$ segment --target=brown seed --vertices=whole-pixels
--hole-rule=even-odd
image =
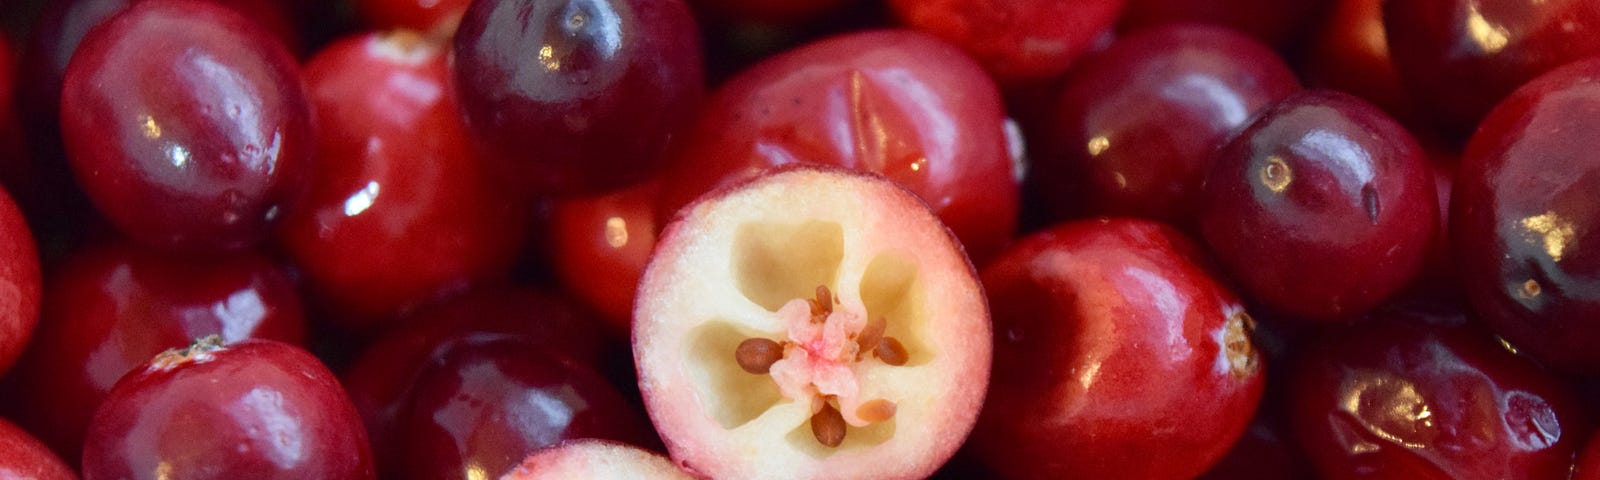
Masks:
[[[744,340],[737,346],[735,354],[736,360],[742,369],[753,374],[765,374],[769,373],[771,366],[783,357],[783,348],[779,343],[769,339],[756,337]]]
[[[856,339],[858,346],[858,352],[857,359],[859,360],[862,355],[876,347],[882,338],[886,328],[886,318],[880,317],[877,319],[869,322],[858,335]]]
[[[844,420],[841,413],[830,404],[825,403],[821,410],[811,418],[811,427],[814,435],[818,442],[829,447],[836,447],[841,444],[845,436],[847,425]]]
[[[876,423],[888,420],[894,416],[897,410],[897,405],[893,402],[883,399],[875,399],[860,405],[857,409],[857,417],[869,423]]]
[[[873,353],[886,364],[894,366],[904,366],[908,361],[908,353],[899,341],[892,337],[884,337],[877,345]]]
[[[830,290],[824,285],[819,285],[815,291],[815,298],[807,301],[809,302],[813,323],[823,323],[833,310],[834,301]]]

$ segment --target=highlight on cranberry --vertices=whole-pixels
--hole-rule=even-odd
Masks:
[[[959,447],[974,423],[990,372],[989,316],[976,275],[951,234],[915,196],[882,177],[833,169],[802,166],[777,170],[736,186],[715,191],[686,207],[664,230],[641,283],[634,316],[634,354],[646,407],[672,458],[693,474],[717,478],[922,478],[933,472]]]

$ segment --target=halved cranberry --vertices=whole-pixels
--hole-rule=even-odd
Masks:
[[[73,480],[77,478],[72,468],[41,442],[20,428],[0,418],[0,478],[20,480]]]

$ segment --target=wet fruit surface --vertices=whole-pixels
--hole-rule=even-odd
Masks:
[[[1082,55],[1090,50],[1102,36],[1109,33],[1123,6],[1124,0],[1101,0],[1070,2],[1047,0],[946,0],[928,1],[896,0],[888,3],[902,22],[945,39],[961,47],[979,61],[1004,85],[1047,81],[1063,74]]]

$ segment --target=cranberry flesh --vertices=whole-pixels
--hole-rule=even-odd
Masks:
[[[1111,30],[1124,5],[1124,0],[1097,0],[1066,2],[1054,0],[892,0],[888,3],[901,21],[914,28],[934,34],[957,45],[980,61],[1001,84],[1012,85],[1047,81],[1064,74],[1077,58],[1090,50],[1100,38]]]
[[[82,187],[99,210],[122,232],[145,245],[177,251],[219,251],[245,248],[265,238],[268,225],[302,191],[311,160],[312,135],[309,112],[294,59],[279,41],[249,19],[232,10],[197,0],[144,0],[92,31],[83,41],[68,68],[62,94],[62,128],[72,166]]]
[[[1121,20],[1122,30],[1132,31],[1159,24],[1179,22],[1197,22],[1219,25],[1247,33],[1267,43],[1283,49],[1292,46],[1329,0],[1128,0],[1128,6]]]
[[[176,259],[123,244],[108,244],[77,252],[52,272],[45,296],[41,323],[33,344],[17,368],[18,400],[27,415],[16,417],[67,458],[75,458],[89,417],[120,377],[162,350],[184,346],[197,337],[220,333],[228,342],[261,337],[302,344],[306,339],[304,316],[293,281],[280,268],[259,255],[251,254],[201,260]]]
[[[1438,206],[1433,177],[1423,150],[1405,129],[1374,106],[1342,93],[1312,90],[1297,94],[1270,108],[1219,151],[1205,183],[1199,220],[1202,233],[1220,263],[1230,271],[1246,293],[1272,309],[1313,320],[1333,320],[1360,314],[1383,302],[1417,277],[1438,227]]]
[[[1440,126],[1454,133],[1469,134],[1483,116],[1513,90],[1542,73],[1570,61],[1600,53],[1600,3],[1586,0],[1396,0],[1385,2],[1383,9],[1388,43],[1395,64],[1410,93]]]
[[[615,333],[625,337],[631,330],[631,320],[637,286],[655,245],[657,226],[655,216],[655,204],[660,188],[659,181],[649,181],[626,189],[598,196],[564,199],[555,205],[549,223],[552,234],[550,260],[561,283],[573,296],[601,315]]]
[[[22,213],[4,190],[0,188],[0,375],[4,375],[22,353],[38,323],[41,299],[41,274],[36,245]]]
[[[995,339],[993,379],[972,443],[989,467],[1007,478],[1193,478],[1219,460],[1247,428],[1263,391],[1264,377],[1259,355],[1249,339],[1254,323],[1233,294],[1197,263],[1199,248],[1174,229],[1144,220],[1099,219],[1059,225],[1019,240],[981,273],[993,313]]]
[[[1554,366],[1587,372],[1600,372],[1600,351],[1592,347],[1600,340],[1600,204],[1594,195],[1600,188],[1600,122],[1595,115],[1600,109],[1600,60],[1586,60],[1551,72],[1518,90],[1491,113],[1468,144],[1456,177],[1450,227],[1456,263],[1475,310],[1497,332],[1519,348]]]
[[[832,37],[771,58],[736,76],[716,91],[665,173],[657,218],[670,219],[679,209],[706,192],[750,178],[771,167],[793,163],[827,164],[882,174],[918,195],[945,222],[979,263],[999,251],[1015,230],[1019,190],[1007,149],[1002,104],[994,84],[978,65],[957,49],[929,35],[907,31],[875,31]]]
[[[308,200],[286,216],[276,237],[306,275],[314,297],[336,315],[329,317],[343,328],[366,332],[420,303],[504,278],[523,242],[526,220],[516,197],[497,181],[466,133],[459,108],[448,86],[447,51],[410,32],[361,35],[342,39],[324,48],[304,67],[308,88],[318,121],[318,159]]]
[[[602,438],[640,445],[656,445],[641,409],[632,406],[597,374],[569,360],[543,352],[548,348],[527,340],[510,338],[485,341],[461,341],[452,346],[421,373],[413,387],[413,397],[400,417],[404,471],[418,479],[475,479],[473,471],[497,475],[508,472],[532,451],[572,438]]]
[[[621,186],[647,177],[661,165],[667,140],[689,122],[703,94],[703,69],[697,27],[682,0],[512,0],[502,1],[478,0],[469,7],[455,37],[455,80],[466,115],[474,131],[495,150],[495,156],[518,183],[540,191],[587,192]]]
[[[1389,313],[1311,343],[1291,377],[1291,418],[1299,441],[1325,479],[1450,479],[1454,478],[1567,479],[1575,452],[1587,433],[1585,413],[1566,385],[1531,362],[1505,351],[1488,333],[1472,326],[1431,323],[1410,313]]]
[[[314,357],[298,347],[270,340],[250,340],[226,345],[218,336],[201,339],[188,348],[165,351],[119,381],[94,415],[84,447],[83,468],[84,480],[134,478],[235,479],[306,479],[345,480],[374,478],[372,461],[360,420],[332,373]]]
[[[77,478],[73,470],[42,443],[20,428],[0,418],[0,479],[53,480],[73,480]]]
[[[1051,217],[1064,218],[1081,215],[1133,215],[1193,228],[1201,187],[1214,151],[1262,110],[1300,89],[1293,72],[1272,50],[1247,36],[1217,27],[1197,25],[1174,25],[1143,30],[1118,40],[1109,49],[1084,64],[1066,85],[1043,136],[1049,152],[1035,161],[1029,177],[1044,198]]]

